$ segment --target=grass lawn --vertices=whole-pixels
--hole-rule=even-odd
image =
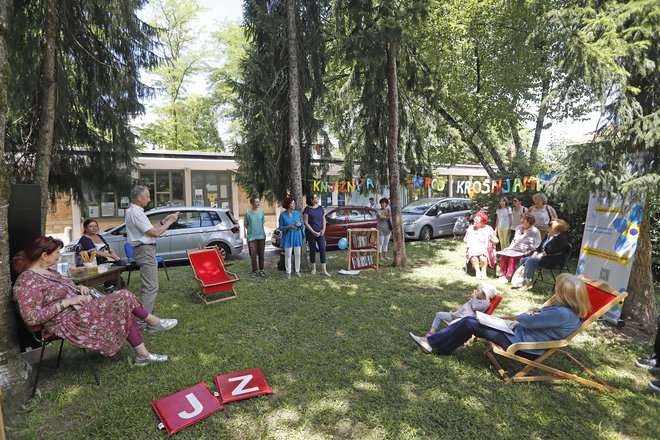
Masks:
[[[573,341],[571,351],[619,391],[611,394],[570,382],[508,385],[501,381],[484,355],[485,345],[476,343],[447,357],[423,354],[408,337],[408,331],[425,334],[437,310],[455,310],[467,299],[478,282],[464,273],[464,244],[446,239],[426,243],[409,243],[407,269],[382,268],[352,277],[337,275],[336,270],[346,267],[345,252],[330,252],[331,278],[306,275],[286,281],[275,267],[276,260],[267,261],[268,278],[250,279],[249,261],[235,261],[232,268],[240,277],[237,299],[205,306],[192,293],[194,284],[190,266],[171,268],[169,283],[161,271],[157,315],[179,318],[179,326],[170,332],[144,336],[150,351],[171,355],[167,363],[139,368],[132,365],[133,352],[126,344],[113,359],[93,354],[102,385],[96,387],[79,350],[67,345],[59,371],[54,371],[54,360],[47,361],[40,384],[41,394],[30,401],[25,410],[8,428],[8,438],[109,439],[162,439],[168,436],[156,428],[158,419],[148,403],[203,381],[214,391],[213,376],[260,366],[275,394],[227,404],[223,410],[177,434],[177,438],[204,439],[237,438],[376,438],[559,439],[626,438],[649,439],[660,436],[660,399],[645,388],[651,375],[634,366],[634,360],[644,354],[645,348],[609,325],[597,323]],[[549,287],[529,292],[510,291],[495,314],[512,314],[542,303],[549,294]],[[134,276],[130,287],[139,293],[138,276]],[[569,367],[558,356],[549,363]]]

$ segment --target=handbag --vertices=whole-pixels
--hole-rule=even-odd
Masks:
[[[387,224],[390,231],[394,230],[393,229],[393,225],[391,219],[392,218],[388,218],[387,220]]]
[[[520,265],[516,270],[513,275],[511,279],[511,287],[518,288],[522,287],[524,282],[524,273],[525,267],[524,265]]]

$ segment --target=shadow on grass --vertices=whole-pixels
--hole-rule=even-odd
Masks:
[[[643,390],[645,377],[630,364],[639,348],[619,340],[617,330],[599,325],[577,340],[570,350],[620,390],[612,394],[594,390],[572,383],[507,385],[499,379],[484,354],[486,347],[477,343],[446,357],[423,355],[408,338],[407,331],[425,332],[438,310],[456,310],[468,297],[478,282],[464,273],[464,244],[441,239],[428,243],[408,243],[409,266],[404,269],[383,268],[353,277],[335,275],[346,263],[346,253],[329,253],[329,264],[333,277],[309,276],[288,280],[274,270],[275,261],[267,261],[268,278],[243,280],[237,286],[239,298],[207,306],[192,301],[193,280],[190,267],[173,268],[169,284],[162,274],[157,313],[178,318],[181,324],[170,332],[144,336],[150,350],[171,355],[168,363],[141,368],[131,366],[132,350],[125,348],[112,360],[95,355],[102,385],[95,387],[77,350],[69,348],[59,373],[43,377],[43,397],[31,401],[31,409],[12,425],[10,438],[161,438],[165,435],[155,429],[157,420],[148,403],[202,381],[212,386],[213,375],[261,367],[275,394],[228,404],[223,411],[179,433],[178,438],[582,438],[619,437],[652,438],[657,432],[659,402]],[[503,312],[519,312],[544,301],[548,292],[510,292],[501,307]],[[249,271],[249,261],[236,261],[231,270],[242,276]],[[557,357],[557,366],[569,368]]]

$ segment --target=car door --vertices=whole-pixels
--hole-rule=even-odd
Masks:
[[[347,223],[347,210],[344,208],[336,208],[326,214],[326,243],[328,247],[336,248],[339,240],[347,235],[345,231]]]
[[[437,226],[436,232],[437,230],[438,235],[444,235],[452,233],[453,225],[454,208],[450,200],[444,200],[437,203],[438,212],[435,218]]]
[[[169,259],[183,259],[187,258],[187,250],[205,246],[204,235],[213,230],[213,224],[210,220],[208,213],[204,211],[192,210],[184,210],[180,212],[178,221],[173,224],[166,233],[170,238],[170,248]]]

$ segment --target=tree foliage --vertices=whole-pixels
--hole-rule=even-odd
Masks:
[[[292,188],[289,143],[289,91],[285,1],[245,0],[244,5],[245,33],[248,43],[247,53],[241,64],[242,79],[235,85],[238,96],[236,110],[242,121],[241,141],[233,148],[238,167],[236,179],[248,192],[261,195],[270,200],[280,199],[286,196]],[[325,48],[322,35],[322,29],[328,13],[327,2],[322,0],[302,0],[298,2],[297,26],[298,60],[300,124],[301,165],[303,189],[309,189],[316,170],[311,166],[312,147],[316,142],[321,126],[316,114],[316,108],[323,96],[324,90],[323,82],[326,62]]]
[[[203,11],[196,0],[159,0],[153,3],[155,15],[152,23],[157,32],[162,63],[149,72],[156,77],[154,85],[158,91],[160,96],[164,96],[164,102],[157,105],[155,109],[157,119],[144,124],[140,130],[140,138],[143,143],[167,149],[180,150],[203,150],[222,151],[224,147],[217,128],[218,117],[216,101],[211,96],[187,93],[187,89],[196,76],[209,71],[207,50],[199,41],[199,34],[194,23]]]
[[[153,53],[153,30],[137,18],[136,13],[144,4],[143,0],[108,1],[104,2],[79,0],[55,3],[58,20],[55,64],[56,98],[53,145],[49,155],[51,161],[48,180],[51,196],[57,191],[72,192],[77,201],[84,204],[84,191],[91,189],[119,188],[130,184],[128,171],[133,167],[133,159],[136,155],[135,137],[130,127],[130,119],[144,110],[139,100],[150,95],[150,90],[139,81],[139,69],[154,66],[158,59]],[[43,25],[46,13],[44,1],[25,2],[15,1],[10,11],[9,48],[10,72],[9,76],[7,126],[5,156],[13,181],[23,183],[34,182],[37,156],[36,145],[42,100],[39,87],[41,79]]]

